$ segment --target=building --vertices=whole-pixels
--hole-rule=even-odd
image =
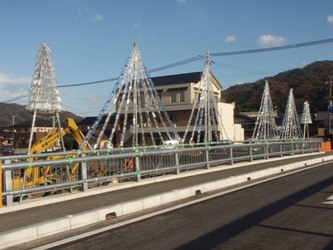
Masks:
[[[187,128],[195,100],[197,96],[201,91],[199,88],[202,72],[189,73],[156,77],[151,78],[155,89],[161,100],[165,110],[176,129],[182,139]],[[220,140],[225,140],[240,141],[244,140],[244,131],[240,124],[234,123],[234,111],[235,105],[222,102],[221,92],[222,86],[211,72],[210,72],[213,83],[213,89],[216,99],[220,122],[220,127],[218,128],[220,135]],[[127,120],[124,147],[131,147],[133,130],[133,116],[135,112],[133,105],[129,105],[129,108],[125,111],[119,108],[119,104],[122,97],[118,97],[115,109],[120,113],[120,124],[117,125],[115,136],[112,140],[112,144],[119,148],[121,134],[119,131],[124,125],[124,115]],[[98,148],[102,148],[106,146],[110,134],[114,124],[116,114],[114,113],[111,117]],[[96,117],[87,117],[79,122],[78,125],[83,133],[86,134],[92,124],[96,121]],[[158,128],[143,124],[145,133],[151,133],[156,134],[155,143],[158,145],[164,142],[159,140],[158,132]],[[93,133],[93,137],[97,138],[102,128],[106,118],[104,116]],[[139,137],[137,138],[141,139],[142,130],[138,128]],[[145,145],[150,145],[151,141],[145,141]],[[190,126],[189,130],[193,131],[193,126]],[[172,133],[172,129],[168,128],[168,132]],[[166,134],[163,140],[168,140]]]
[[[30,136],[32,122],[31,120],[20,123],[14,124],[12,127],[14,131],[13,144],[13,148],[17,150],[17,149],[21,149],[22,152],[27,150],[29,144]],[[36,119],[33,133],[32,144],[49,134],[49,133],[53,128],[52,121],[43,119]]]
[[[13,144],[13,132],[12,128],[8,127],[0,127],[0,157],[1,155],[12,154],[13,152],[12,148]]]
[[[157,77],[153,77],[152,80],[165,108],[176,127],[181,138],[184,135],[196,97],[201,91],[199,88],[202,72],[192,72],[194,73],[189,73]],[[220,123],[220,127],[218,129],[220,133],[220,139],[226,140],[239,141],[244,140],[244,131],[240,124],[236,124],[234,120],[234,111],[236,105],[222,102],[222,86],[213,74],[214,73],[210,72],[213,85],[213,90],[217,103]]]

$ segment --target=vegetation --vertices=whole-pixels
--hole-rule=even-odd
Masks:
[[[24,106],[17,104],[10,104],[0,103],[0,126],[4,127],[13,125],[13,121],[15,124],[27,121],[32,120],[32,115]],[[70,112],[65,111],[60,113],[60,118],[61,122],[63,122],[68,118],[72,118],[76,121],[78,121],[82,119],[82,117],[76,115]]]
[[[329,76],[333,76],[333,61],[318,61],[301,68],[294,69],[283,72],[271,77],[267,77],[252,83],[247,83],[233,86],[223,91],[223,94],[228,102],[235,102],[237,111],[258,111],[260,107],[264,86],[265,80],[269,80],[270,93],[275,109],[281,117],[283,116],[290,88],[295,89],[293,91],[298,112],[302,112],[304,102],[309,101],[311,112],[315,112],[321,110],[327,110],[328,103],[329,89],[328,85],[326,84],[329,80]],[[32,115],[24,106],[17,104],[10,104],[0,103],[0,126],[9,126],[13,125],[13,121],[16,123],[24,122],[32,119]],[[60,113],[61,123],[67,118],[72,118],[77,122],[83,118],[70,112],[65,111]]]
[[[253,83],[246,83],[239,85],[233,86],[222,92],[226,98],[227,102],[235,102],[237,111],[258,111],[260,107],[262,94],[263,93],[265,80],[269,81],[270,93],[275,109],[281,117],[283,116],[290,88],[293,88],[293,90],[297,111],[301,114],[303,107],[303,102],[308,101],[310,105],[311,112],[327,110],[329,91],[329,85],[324,83],[329,82],[329,76],[333,76],[333,61],[318,61],[310,64],[302,68],[294,69],[283,72],[271,77],[264,78]]]

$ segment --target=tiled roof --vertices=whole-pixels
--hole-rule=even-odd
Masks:
[[[79,122],[78,123],[77,125],[80,126],[86,125],[89,126],[91,125],[96,121],[97,117],[95,116],[91,117],[87,117],[83,119]],[[113,114],[110,119],[109,123],[113,124],[115,120],[115,114]],[[106,116],[104,116],[100,122],[99,124],[104,124],[105,120],[106,120]]]
[[[53,127],[52,121],[50,120],[40,119],[36,119],[35,122],[35,127]],[[32,123],[32,120],[27,120],[29,121],[20,122],[22,123],[17,123],[10,127],[31,127]]]
[[[157,77],[153,77],[151,78],[155,86],[173,85],[174,84],[188,83],[195,82],[193,83],[199,82],[201,78],[202,72],[191,72],[193,73],[188,73],[172,75],[162,76]]]

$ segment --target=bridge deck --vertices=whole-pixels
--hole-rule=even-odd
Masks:
[[[35,200],[24,201],[21,203],[6,207],[0,208],[0,233],[3,233],[36,224],[68,216],[103,207],[138,199],[173,190],[226,178],[264,169],[281,166],[295,162],[332,155],[333,153],[319,153],[294,157],[295,156],[265,160],[261,160],[257,162],[237,163],[231,166],[226,166],[216,167],[204,170],[193,171],[176,175],[171,175],[144,180],[139,183],[124,183],[103,187],[86,192],[80,192],[46,197]]]

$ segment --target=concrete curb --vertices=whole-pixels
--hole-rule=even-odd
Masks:
[[[0,234],[0,240],[1,244],[0,249],[13,246],[59,233],[89,225],[98,222],[105,221],[110,216],[115,216],[119,217],[125,215],[161,205],[193,196],[199,193],[203,193],[238,184],[245,183],[250,180],[254,180],[280,173],[298,169],[303,167],[312,165],[333,160],[333,156],[325,156],[327,157],[318,158],[289,164],[247,173],[239,176],[231,176],[227,178],[211,182],[200,184],[147,197],[144,198],[110,206],[104,207],[78,214],[72,215],[68,215],[64,218],[53,220],[6,232]]]

